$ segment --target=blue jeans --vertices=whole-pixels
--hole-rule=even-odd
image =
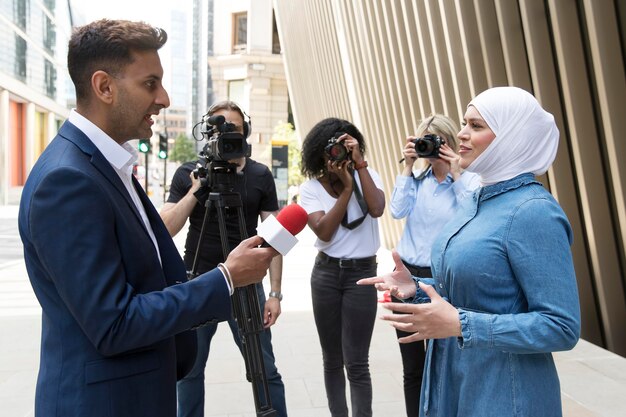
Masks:
[[[217,324],[210,324],[196,330],[198,339],[198,349],[195,363],[189,374],[177,383],[178,403],[178,417],[202,417],[204,413],[205,393],[205,368],[209,353],[211,340],[217,329]],[[284,385],[281,377],[276,367],[271,341],[271,334],[270,329],[266,329],[259,334],[259,339],[262,351],[265,370],[272,407],[277,413],[277,417],[287,417]],[[228,322],[235,342],[241,351],[242,349],[238,326],[233,317]],[[266,300],[262,284],[256,284],[256,288],[261,311],[263,311]],[[265,403],[263,396],[263,389],[259,386],[259,391],[261,404]]]
[[[324,380],[329,409],[333,417],[348,417],[344,368],[350,385],[352,417],[372,417],[372,388],[368,357],[377,308],[377,296],[375,286],[358,286],[355,282],[359,279],[376,275],[376,263],[366,268],[341,268],[337,265],[325,263],[318,254],[311,276],[311,285],[314,316],[323,356]]]

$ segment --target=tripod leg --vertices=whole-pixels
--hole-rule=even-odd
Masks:
[[[238,324],[248,380],[252,383],[253,394],[257,417],[276,417],[276,412],[272,407],[260,340],[260,332],[264,331],[258,296],[254,284],[235,289],[232,300],[234,317]],[[247,238],[244,215],[239,193],[219,194],[215,196],[211,193],[209,198],[217,201],[218,222],[224,258],[226,259],[230,251],[229,247],[228,236],[223,208],[227,206],[237,208],[238,221],[241,241]],[[264,396],[259,395],[261,389]]]

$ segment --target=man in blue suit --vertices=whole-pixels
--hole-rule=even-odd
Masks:
[[[149,138],[152,134],[153,117],[169,105],[169,98],[161,82],[164,75],[157,50],[168,40],[166,32],[142,23],[101,20],[76,29],[69,43],[68,68],[76,89],[77,105],[32,169],[23,191],[19,216],[19,229],[24,246],[26,267],[35,293],[42,307],[42,334],[40,363],[35,404],[35,415],[41,417],[118,417],[127,416],[176,417],[176,379],[184,374],[195,358],[195,337],[188,330],[204,324],[229,319],[231,312],[230,296],[235,288],[261,281],[276,251],[270,248],[258,248],[263,239],[255,237],[243,241],[219,267],[187,282],[185,267],[160,217],[132,175],[132,167],[138,153],[127,143],[130,139]]]

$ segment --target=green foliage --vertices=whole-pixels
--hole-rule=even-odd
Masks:
[[[185,135],[181,133],[176,139],[172,149],[170,150],[169,155],[170,161],[181,163],[197,160],[197,152],[195,148],[195,142]]]
[[[299,186],[305,179],[300,172],[301,152],[301,145],[298,139],[293,126],[291,123],[279,123],[274,129],[273,140],[288,142],[288,185],[290,186],[294,185]]]

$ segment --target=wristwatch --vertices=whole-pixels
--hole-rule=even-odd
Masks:
[[[269,293],[269,297],[273,297],[279,299],[277,300],[282,301],[283,297],[282,293],[279,291],[272,291]]]
[[[359,163],[355,163],[354,165],[354,169],[357,170],[368,167],[368,165],[367,161],[363,160]]]

